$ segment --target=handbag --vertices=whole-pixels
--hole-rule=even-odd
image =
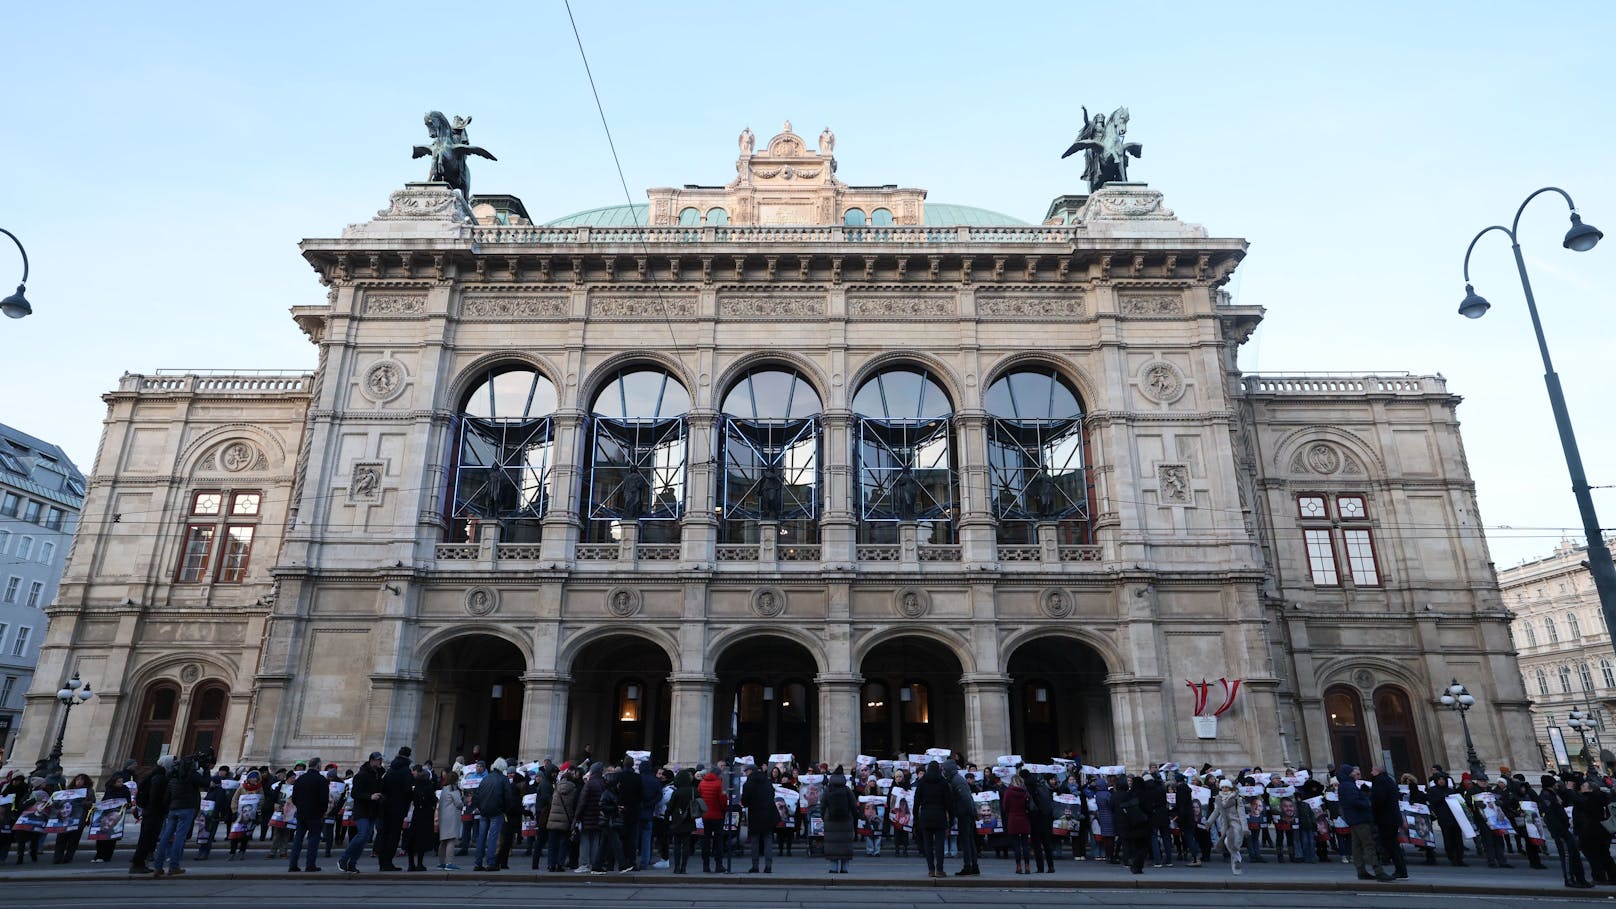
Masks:
[[[1607,811],[1605,817],[1600,820],[1600,824],[1606,832],[1611,834],[1616,835],[1616,816]]]
[[[692,817],[700,817],[704,816],[707,810],[707,805],[701,797],[697,796],[690,801],[688,809]]]

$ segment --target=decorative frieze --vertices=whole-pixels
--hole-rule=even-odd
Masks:
[[[697,299],[690,295],[661,294],[647,293],[592,296],[590,300],[590,314],[591,318],[627,319],[694,318],[697,312]]]
[[[821,318],[825,313],[825,300],[823,296],[800,295],[775,296],[771,295],[726,295],[719,297],[719,313],[721,318],[734,319]]]
[[[367,293],[364,297],[363,310],[366,315],[375,316],[405,316],[420,315],[425,311],[426,297],[425,293],[383,293],[375,294]]]
[[[868,319],[894,319],[903,320],[928,317],[955,317],[958,313],[958,303],[953,295],[923,295],[915,294],[889,295],[850,295],[848,301],[848,312],[850,317]]]
[[[1041,320],[1078,318],[1084,315],[1085,307],[1081,293],[1069,292],[1061,295],[1045,294],[1033,294],[995,295],[977,294],[977,311],[980,318],[1009,320],[1036,319]]]
[[[1183,295],[1176,293],[1159,293],[1155,294],[1119,294],[1119,310],[1123,315],[1140,316],[1159,316],[1178,315],[1184,313]]]
[[[461,309],[462,317],[496,320],[536,320],[565,319],[569,313],[569,300],[565,295],[524,296],[489,294],[476,294],[464,296]]]

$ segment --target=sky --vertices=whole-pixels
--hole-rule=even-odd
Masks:
[[[1616,31],[1616,3],[1394,3],[676,3],[575,1],[573,11],[633,202],[648,188],[732,179],[737,133],[747,125],[766,140],[788,118],[810,139],[828,124],[835,131],[841,179],[925,188],[931,200],[988,207],[1036,223],[1056,195],[1083,191],[1080,158],[1059,159],[1088,110],[1131,109],[1130,139],[1145,147],[1129,176],[1162,191],[1179,217],[1251,244],[1229,288],[1237,303],[1264,306],[1266,321],[1240,353],[1245,372],[1439,372],[1464,400],[1458,411],[1492,553],[1499,567],[1544,555],[1581,531],[1507,239],[1493,232],[1477,246],[1471,280],[1495,308],[1479,322],[1458,317],[1465,247],[1480,228],[1509,221],[1530,191],[1552,183],[1569,191],[1588,222],[1616,232],[1616,85],[1606,63]],[[28,246],[33,317],[0,325],[0,421],[59,444],[88,471],[99,443],[104,395],[124,372],[195,369],[310,370],[316,355],[287,312],[326,297],[295,244],[370,218],[405,181],[424,179],[426,164],[409,159],[427,110],[475,116],[469,135],[500,158],[473,164],[473,191],[517,194],[537,221],[626,200],[563,3],[26,4],[7,12],[8,50],[0,59],[0,104],[14,132],[0,148],[0,223]],[[1520,221],[1524,254],[1592,484],[1616,485],[1616,441],[1606,368],[1616,356],[1616,237],[1586,254],[1561,249],[1567,213],[1559,197],[1539,196]],[[1594,491],[1606,527],[1616,527],[1616,491]],[[21,264],[0,245],[0,285]]]

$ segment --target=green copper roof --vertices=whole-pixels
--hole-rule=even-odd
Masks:
[[[924,225],[932,226],[1027,226],[1028,222],[997,212],[972,206],[927,202],[924,207]],[[609,206],[577,212],[548,222],[545,226],[566,227],[621,227],[645,225],[647,217],[647,204]]]

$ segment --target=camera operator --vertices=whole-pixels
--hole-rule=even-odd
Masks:
[[[168,784],[174,761],[173,755],[165,754],[158,758],[155,768],[140,781],[137,790],[135,803],[139,813],[140,830],[135,851],[131,860],[130,874],[150,874],[153,870],[147,866],[147,860],[154,854],[168,811]]]
[[[207,788],[209,772],[215,760],[211,750],[202,751],[176,760],[170,772],[168,782],[168,812],[157,844],[155,874],[173,876],[185,873],[181,865],[185,843],[189,836],[200,804],[202,791]]]

